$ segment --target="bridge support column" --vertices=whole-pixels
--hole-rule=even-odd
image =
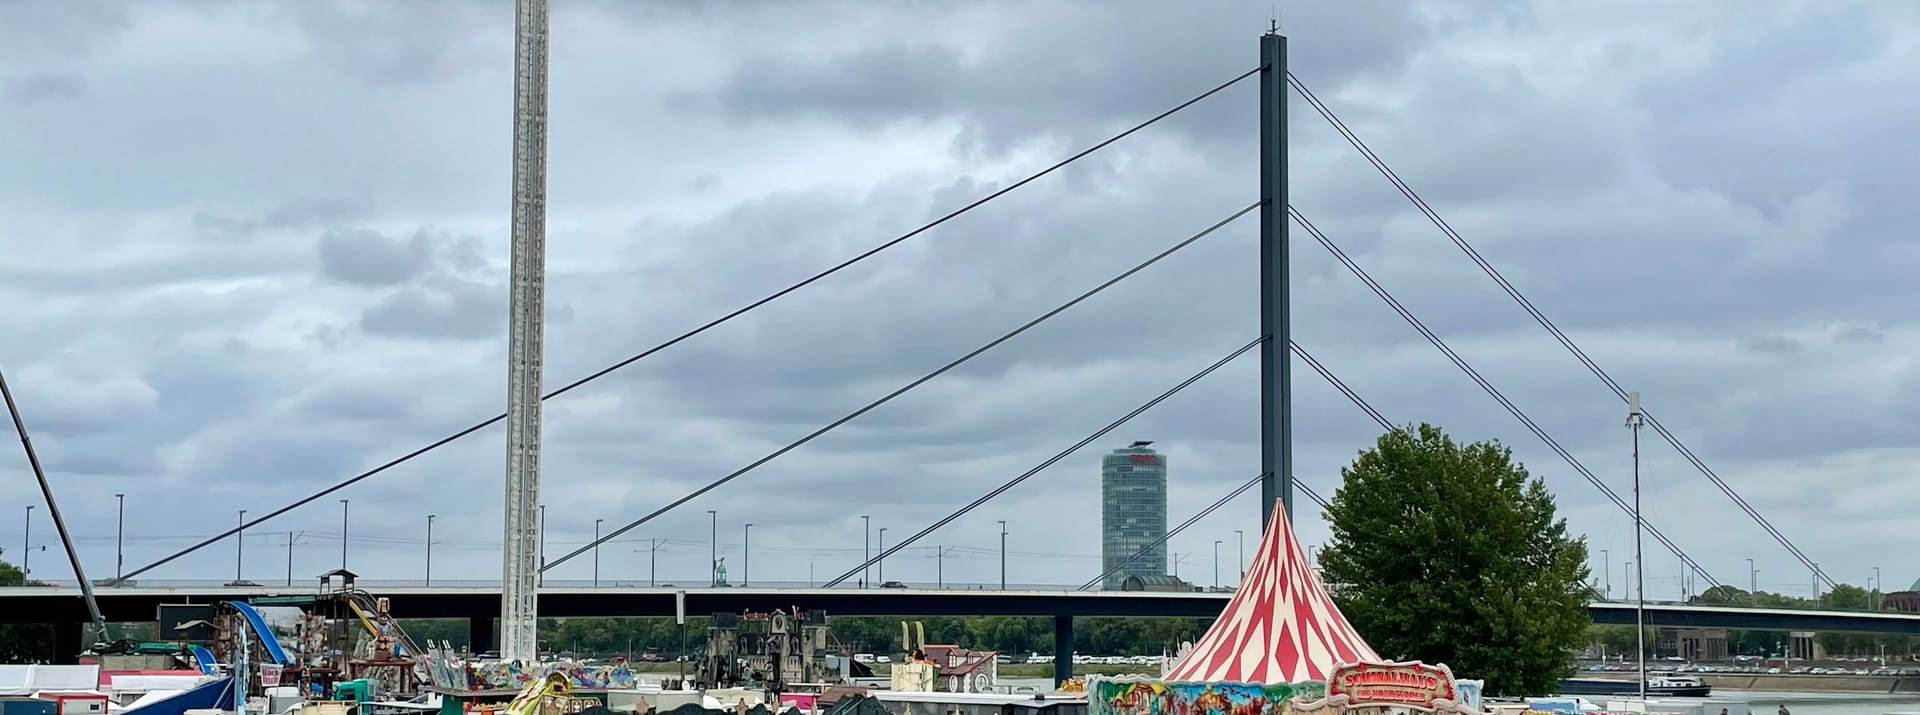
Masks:
[[[1071,678],[1073,674],[1073,616],[1057,615],[1054,618],[1055,633],[1054,662],[1054,680],[1057,685]]]
[[[495,622],[492,616],[469,618],[469,649],[474,654],[495,650]]]
[[[1288,185],[1287,168],[1287,101],[1288,95],[1286,38],[1274,32],[1261,37],[1260,168],[1260,326],[1266,339],[1260,348],[1261,361],[1262,529],[1270,524],[1276,500],[1284,503],[1287,518],[1293,514],[1291,455],[1291,406]]]
[[[84,635],[84,624],[77,622],[60,622],[53,625],[53,641],[52,664],[78,664],[78,654],[86,649],[82,642]]]

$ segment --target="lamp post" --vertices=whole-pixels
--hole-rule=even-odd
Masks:
[[[944,589],[944,555],[945,551],[944,547],[940,545],[936,545],[936,589]]]
[[[1004,519],[997,522],[1001,528],[1000,535],[1000,590],[1003,592],[1007,590],[1006,563],[1006,539],[1008,534],[1007,527],[1007,523]]]
[[[428,514],[426,522],[425,583],[426,587],[431,585],[431,571],[432,551],[433,543],[432,539],[433,531],[433,525],[436,515]]]
[[[31,514],[35,506],[30,504],[25,507],[26,515],[23,537],[22,562],[21,568],[23,576],[30,574],[30,569],[28,563],[30,558],[31,546],[30,538],[31,528]]]
[[[869,515],[860,515],[863,522],[863,563],[871,562],[871,524]],[[860,583],[860,588],[866,588],[871,578],[870,566],[863,566],[863,574]]]
[[[649,564],[649,587],[657,586],[655,569],[657,561],[657,553],[659,546],[659,538],[649,538],[650,546],[649,551],[650,555]]]
[[[710,581],[710,586],[717,586],[717,572],[715,568],[718,562],[717,555],[717,510],[706,510],[710,517],[710,559],[709,563]]]
[[[348,563],[348,518],[349,500],[344,498],[339,500],[342,505],[342,535],[341,550],[342,554],[341,569],[343,570],[347,569]]]
[[[236,534],[236,575],[234,581],[235,585],[240,585],[243,580],[242,576],[243,566],[245,515],[247,510],[241,509],[238,513],[238,523],[240,527]]]
[[[1213,589],[1217,592],[1219,585],[1219,577],[1218,573],[1219,559],[1219,550],[1222,540],[1213,540]]]
[[[536,575],[536,587],[544,587],[544,570],[546,565],[545,548],[546,541],[545,536],[546,512],[546,505],[540,503],[538,519],[538,534],[539,546],[538,553],[541,569]]]
[[[1610,553],[1608,549],[1600,549],[1603,559],[1603,581],[1605,593],[1605,600],[1611,600],[1611,580],[1610,576],[1611,572]]]
[[[882,527],[878,529],[878,540],[877,544],[879,553],[877,564],[877,578],[883,586],[885,583],[884,573],[885,535],[887,528]]]
[[[1874,566],[1874,579],[1872,610],[1877,611],[1882,610],[1881,603],[1880,592],[1884,589],[1884,585],[1881,580],[1880,567]]]
[[[743,551],[741,577],[741,586],[746,587],[749,583],[750,551],[750,531],[753,524],[750,522],[744,524],[743,533]]]
[[[1240,581],[1244,582],[1246,573],[1245,568],[1244,537],[1244,530],[1235,529],[1238,541],[1237,548],[1237,561]]]
[[[288,534],[289,542],[287,545],[287,560],[286,585],[290,587],[293,579],[293,548],[296,544],[300,534],[304,532],[296,532],[290,531]]]
[[[124,493],[115,493],[115,497],[118,502],[118,510],[116,544],[116,580],[120,579],[123,573],[124,559]]]
[[[595,544],[593,550],[593,579],[592,584],[597,589],[600,570],[600,561],[599,557],[600,553],[600,542],[601,525],[605,519],[596,519],[594,522],[594,536]]]

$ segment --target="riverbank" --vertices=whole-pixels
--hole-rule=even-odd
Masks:
[[[1883,695],[1920,693],[1920,676],[1867,676],[1788,674],[1771,675],[1692,673],[1716,691],[1743,691],[1877,694]],[[1618,679],[1628,688],[1632,687],[1630,679]],[[1610,677],[1583,675],[1582,677]]]

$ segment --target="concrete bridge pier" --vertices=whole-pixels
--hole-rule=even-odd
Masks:
[[[85,624],[75,621],[63,621],[54,623],[53,634],[53,664],[77,664],[80,652],[86,649],[89,644],[83,644]]]
[[[491,616],[469,618],[469,648],[471,652],[476,654],[494,650],[496,645],[495,640],[495,619]]]
[[[1054,679],[1056,686],[1071,678],[1073,674],[1073,617],[1068,615],[1055,615],[1054,620],[1055,633],[1054,644]]]

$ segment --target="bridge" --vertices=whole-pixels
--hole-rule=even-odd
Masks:
[[[518,656],[534,652],[533,616],[670,615],[675,590],[628,588],[533,588],[541,574],[717,489],[1024,333],[1250,213],[1259,220],[1260,320],[1244,345],[1220,347],[1224,356],[1124,416],[909,537],[867,555],[828,585],[847,581],[1072,454],[1243,354],[1255,351],[1260,362],[1261,458],[1258,470],[1248,464],[1249,481],[1186,523],[1202,519],[1230,498],[1258,484],[1263,511],[1282,498],[1291,512],[1295,485],[1313,501],[1325,503],[1309,488],[1292,480],[1292,365],[1296,357],[1387,430],[1395,425],[1292,338],[1290,327],[1290,226],[1297,225],[1530,432],[1638,524],[1636,510],[1471,366],[1291,203],[1287,187],[1287,103],[1290,89],[1306,101],[1450,240],[1602,383],[1610,397],[1625,402],[1629,394],[1397,176],[1286,65],[1286,40],[1275,32],[1261,38],[1259,62],[1221,84],[1061,161],[794,284],[544,395],[539,376],[545,196],[544,178],[546,35],[543,9],[536,25],[522,26],[522,71],[526,96],[516,96],[515,170],[510,408],[501,414],[278,508],[254,510],[254,519],[123,575],[130,579],[303,507],[496,423],[509,423],[508,521],[503,540],[508,553],[504,651]],[[668,348],[936,228],[1246,80],[1258,78],[1260,176],[1245,195],[1220,206],[1218,222],[1171,240],[1165,251],[939,368],[687,494],[665,499],[659,508],[551,561],[538,560],[539,437],[541,404]],[[914,614],[986,614],[1051,616],[1067,630],[1076,616],[1210,616],[1218,613],[1225,594],[1093,592],[1040,592],[860,589],[702,589],[686,591],[690,613],[796,606],[849,615]],[[1920,618],[1904,615],[1806,611],[1773,611],[1657,605],[1648,608],[1652,624],[1920,633]],[[399,616],[473,618],[479,642],[493,642],[492,619],[502,615],[503,588],[440,587],[387,592]],[[108,620],[146,620],[158,603],[300,593],[305,591],[272,588],[187,590],[110,587],[97,592],[102,614]],[[0,621],[25,618],[64,625],[88,620],[76,588],[0,589]],[[1819,581],[1834,587],[1834,581],[1682,443],[1675,433],[1648,414],[1644,421]],[[1650,523],[1646,534],[1708,584],[1720,584],[1681,547]],[[1607,603],[1592,606],[1596,622],[1619,622],[1622,605]],[[88,582],[75,556],[75,576]]]
[[[1216,617],[1233,594],[1220,592],[1081,591],[1062,586],[1054,590],[783,588],[550,587],[541,589],[541,615],[548,617],[673,617],[677,598],[684,593],[687,616],[795,607],[842,616],[1011,616],[1055,618],[1057,643],[1070,654],[1072,620],[1077,617]],[[1648,603],[1645,610],[1649,626],[1746,630],[1809,631],[1887,635],[1920,635],[1920,614],[1705,606],[1671,603]],[[498,585],[383,588],[379,594],[390,599],[394,615],[400,618],[468,618],[471,642],[492,645],[502,592]],[[159,605],[314,594],[314,588],[263,586],[188,588],[103,588],[94,593],[109,621],[140,622],[152,620]],[[0,623],[55,622],[76,630],[89,617],[78,587],[0,587]],[[1602,601],[1588,605],[1594,623],[1632,626],[1635,620],[1634,604]]]

